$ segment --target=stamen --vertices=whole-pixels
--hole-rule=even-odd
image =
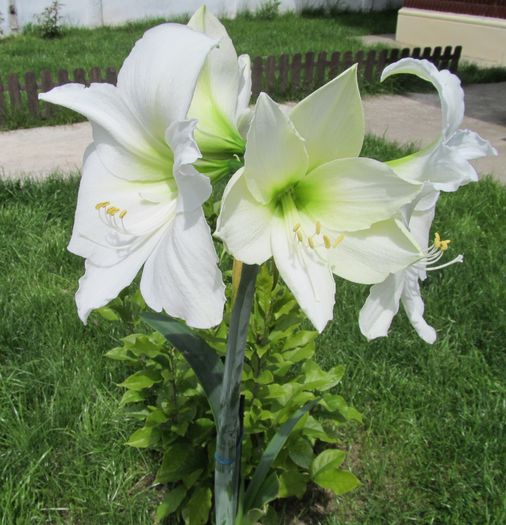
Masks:
[[[434,243],[434,247],[439,250],[444,251],[446,251],[451,240],[441,240],[440,234],[437,231],[435,234]]]
[[[103,201],[98,203],[97,203],[95,207],[96,210],[99,210],[105,207],[109,206],[110,202],[108,201]]]
[[[294,232],[298,232],[301,227],[300,223],[296,223],[293,228],[293,230]]]
[[[127,210],[124,210],[120,212],[119,217],[121,219],[123,219],[127,213]]]
[[[344,240],[344,234],[340,234],[334,241],[332,247],[335,248]]]
[[[314,249],[315,248],[315,244],[313,239],[314,238],[310,237],[308,239],[308,244],[311,249]]]
[[[303,240],[303,235],[299,228],[296,232],[296,235],[299,242],[302,242]]]
[[[315,225],[315,231],[316,235],[320,235],[321,231],[321,225],[320,221],[317,221]]]
[[[323,238],[324,244],[326,249],[330,249],[332,245],[330,238],[326,235],[324,233]]]
[[[106,211],[108,215],[112,215],[113,217],[119,210],[120,212],[120,208],[114,207],[115,206],[110,206]]]
[[[444,264],[434,267],[426,267],[426,271],[429,271],[438,270],[454,264],[457,263],[462,263],[464,259],[463,255],[460,254],[452,260]]]

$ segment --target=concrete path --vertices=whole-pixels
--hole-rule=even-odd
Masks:
[[[0,178],[8,179],[31,178],[42,179],[52,172],[59,171],[66,175],[79,169],[85,148],[92,140],[90,126],[87,122],[73,125],[37,128],[0,133]],[[402,143],[413,142],[420,146],[427,144],[437,136],[440,130],[440,115],[439,100],[436,94],[424,93],[405,96],[387,96],[369,97],[364,100],[367,131],[391,141]],[[506,82],[494,84],[473,85],[466,88],[466,117],[462,126],[477,132],[484,138],[490,141],[499,152],[499,156],[479,160],[474,163],[479,172],[483,174],[491,173],[506,184],[506,103]]]

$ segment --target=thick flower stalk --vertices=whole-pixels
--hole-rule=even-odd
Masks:
[[[78,84],[67,84],[40,95],[40,99],[73,109],[90,119],[93,130],[93,142],[86,151],[72,237],[69,246],[69,251],[86,258],[86,272],[80,280],[76,300],[80,317],[85,323],[90,311],[106,304],[133,280],[144,265],[140,286],[143,297],[151,308],[186,320],[189,325],[202,328],[216,325],[221,321],[224,302],[224,289],[211,236],[201,206],[211,193],[210,181],[191,166],[201,156],[193,137],[195,121],[185,121],[199,76],[209,52],[219,43],[214,39],[179,24],[163,24],[150,30],[138,41],[119,72],[117,86],[93,83],[89,88]]]
[[[280,274],[315,327],[321,332],[332,316],[335,297],[334,274],[358,283],[375,283],[419,259],[422,255],[418,246],[396,215],[402,206],[413,200],[421,185],[402,180],[385,164],[366,158],[358,158],[364,135],[363,111],[356,78],[356,67],[352,67],[298,104],[287,114],[265,94],[261,94],[257,102],[247,138],[244,167],[233,176],[224,193],[216,234],[234,257],[248,264],[260,264],[273,257]]]
[[[424,319],[424,303],[421,295],[419,282],[426,279],[427,271],[439,269],[464,260],[461,254],[448,262],[439,264],[448,247],[449,241],[442,241],[437,232],[434,237],[434,242],[429,246],[430,231],[440,191],[455,191],[462,185],[478,180],[478,175],[468,160],[498,154],[489,143],[473,131],[459,129],[464,115],[464,95],[459,78],[445,70],[440,71],[428,61],[406,58],[385,68],[382,79],[395,74],[405,73],[414,74],[432,83],[439,93],[442,111],[442,129],[438,139],[425,148],[411,155],[387,163],[397,174],[407,180],[425,184],[421,193],[402,210],[410,230],[424,251],[424,257],[403,270],[389,275],[383,282],[373,286],[359,316],[359,323],[362,333],[369,339],[386,336],[392,321],[402,303],[410,322],[420,337],[429,344],[434,343],[437,337],[436,331]]]

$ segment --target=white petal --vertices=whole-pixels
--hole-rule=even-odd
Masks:
[[[365,229],[374,223],[391,217],[405,204],[411,201],[420,190],[420,185],[407,182],[398,177],[386,164],[368,158],[352,158],[335,160],[316,168],[297,184],[296,195],[305,212],[329,228],[342,232]]]
[[[450,137],[458,128],[463,120],[464,112],[464,93],[460,83],[460,79],[455,75],[446,70],[439,71],[432,63],[426,60],[418,60],[410,58],[404,58],[386,67],[382,73],[381,80],[382,81],[392,75],[406,73],[415,75],[433,84],[437,90],[440,98],[442,111],[442,134],[445,139]]]
[[[146,239],[144,243],[138,245],[136,250],[116,264],[107,267],[94,265],[90,260],[86,260],[85,265],[86,271],[79,281],[79,288],[75,297],[80,319],[85,323],[91,311],[106,305],[131,283],[145,261],[150,255],[164,230]]]
[[[248,135],[245,156],[245,170],[244,174],[248,187],[255,198],[264,204],[268,203],[277,192],[301,179],[307,173],[308,158],[303,140],[299,135],[290,121],[277,104],[266,93],[261,93],[258,98]]]
[[[201,208],[192,212],[178,214],[154,252],[145,264],[141,282],[141,292],[148,305],[156,311],[165,310],[169,315],[183,319],[191,326],[197,328],[208,328],[219,324],[222,319],[225,296],[221,273],[217,265],[217,257],[207,224]]]
[[[143,159],[157,161],[165,154],[166,148],[162,142],[155,138],[139,124],[127,103],[122,98],[116,87],[105,83],[101,84],[96,83],[86,87],[80,84],[68,84],[54,88],[50,91],[39,95],[41,100],[66,107],[80,113],[93,123],[103,129],[104,133],[108,134],[123,148]]]
[[[420,259],[424,255],[411,235],[400,221],[388,220],[374,224],[368,229],[349,233],[345,233],[343,241],[335,248],[327,251],[328,260],[333,272],[337,275],[350,281],[365,284],[372,284],[382,282],[389,274],[399,271]]]
[[[252,92],[251,63],[249,55],[243,54],[238,57],[238,63],[240,75],[239,89],[237,101],[236,118],[235,120],[237,125],[244,114],[248,110]]]
[[[355,65],[307,97],[296,105],[290,113],[290,118],[297,130],[306,142],[306,146],[309,157],[309,170],[338,158],[358,156],[361,150],[364,136],[364,120],[363,109],[357,82],[357,66]]]
[[[274,216],[268,205],[261,204],[253,197],[248,188],[241,168],[231,179],[228,183],[222,198],[222,204],[215,235],[223,241],[227,249],[235,258],[248,264],[261,264],[272,256],[271,245],[271,224]]]
[[[184,211],[188,212],[193,211],[200,207],[209,197],[212,191],[212,187],[209,178],[197,171],[192,165],[201,155],[193,135],[196,123],[196,121],[181,121],[173,124],[166,130],[166,139],[174,153],[174,169],[173,174],[178,186],[178,211]]]
[[[497,151],[491,144],[476,133],[469,130],[458,130],[450,139],[446,144],[446,145],[452,149],[457,150],[460,156],[467,160],[477,159],[486,156],[497,156]]]
[[[398,312],[401,293],[403,288],[404,272],[402,271],[394,275],[390,275],[382,282],[371,287],[369,295],[360,312],[359,317],[359,324],[361,332],[368,340],[387,336],[393,318]]]
[[[119,72],[117,86],[128,105],[141,124],[162,142],[165,131],[171,123],[185,118],[192,99],[197,80],[208,54],[217,42],[203,34],[182,25],[169,23],[160,25],[148,30],[135,45]]]
[[[276,265],[284,281],[293,294],[301,308],[319,332],[322,332],[328,322],[333,316],[333,308],[335,301],[335,281],[327,264],[312,251],[293,240],[292,226],[280,218],[276,218],[272,231],[272,251]]]
[[[424,304],[421,297],[417,271],[411,267],[407,272],[405,283],[401,299],[404,308],[412,325],[420,337],[426,342],[430,344],[434,343],[437,337],[436,331],[423,319],[424,308]]]
[[[95,148],[92,144],[86,151],[78,197],[72,237],[68,249],[73,253],[89,259],[96,266],[110,266],[129,256],[139,243],[143,243],[145,237],[153,234],[171,221],[175,213],[176,199],[173,188],[166,181],[145,183],[124,180],[113,176],[102,162]],[[101,202],[109,202],[111,206],[117,207],[120,211],[113,216],[107,215],[105,206],[97,211],[96,205]],[[158,202],[147,201],[141,192],[151,192],[158,196]],[[126,210],[124,217],[120,219],[120,213]]]

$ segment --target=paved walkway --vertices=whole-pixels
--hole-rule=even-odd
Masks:
[[[0,133],[0,178],[43,178],[56,170],[66,174],[79,170],[85,148],[92,140],[90,126],[87,122],[73,125],[37,128]],[[405,96],[385,96],[369,97],[364,100],[367,131],[374,134],[399,143],[413,142],[420,146],[430,143],[440,131],[440,113],[439,100],[436,94],[424,93]],[[493,84],[473,85],[466,88],[466,117],[461,127],[470,129],[477,132],[492,143],[499,153],[498,157],[480,159],[474,163],[480,174],[491,173],[506,185],[506,82]]]

